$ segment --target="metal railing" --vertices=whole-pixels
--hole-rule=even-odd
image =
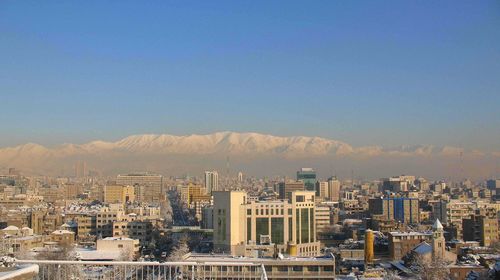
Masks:
[[[120,279],[129,280],[174,280],[189,279],[193,280],[204,279],[230,279],[267,280],[267,275],[264,266],[260,264],[237,262],[168,262],[161,263],[157,262],[134,262],[100,261],[66,261],[44,260],[15,260],[14,264],[34,264],[39,266],[38,273],[33,279],[40,280],[116,280]]]

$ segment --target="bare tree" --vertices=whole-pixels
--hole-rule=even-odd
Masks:
[[[188,254],[190,252],[189,247],[187,243],[187,239],[188,238],[184,237],[180,239],[178,243],[173,249],[170,254],[168,258],[169,261],[179,261],[183,259],[184,255]]]
[[[408,267],[415,273],[416,279],[421,280],[433,280],[438,279],[443,280],[447,280],[451,279],[451,275],[447,266],[446,262],[442,260],[434,260],[430,261],[426,260],[416,253],[413,252],[404,257],[405,265]]]
[[[387,273],[386,274],[383,279],[386,280],[401,280],[402,278],[403,277],[399,276],[398,272],[394,270],[389,270],[385,272]]]
[[[122,248],[120,251],[120,253],[119,260],[124,261],[132,261],[134,258],[134,254],[133,250],[129,247],[125,248]]]
[[[40,264],[40,269],[43,273],[39,274],[39,279],[43,280],[60,279],[78,280],[83,279],[87,279],[86,272],[78,265],[73,265],[67,264],[63,265],[45,264]],[[69,243],[61,243],[58,247],[54,248],[47,248],[47,250],[40,252],[35,257],[40,260],[76,260],[76,253],[73,246]]]
[[[30,251],[25,249],[22,249],[14,253],[14,257],[17,259],[22,259],[20,260],[26,259],[30,259],[31,255],[30,257]]]
[[[492,242],[489,247],[493,249],[496,253],[500,253],[500,241],[494,241],[496,242]]]
[[[73,245],[69,243],[61,243],[58,247],[52,248],[48,248],[45,250],[37,254],[36,258],[42,260],[72,260],[76,259],[76,254]]]

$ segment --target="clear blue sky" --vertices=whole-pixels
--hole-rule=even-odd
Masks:
[[[0,1],[0,147],[30,142],[52,145],[68,142],[82,143],[93,139],[114,140],[131,134],[152,133],[191,134],[226,130],[251,131],[281,135],[315,135],[342,140],[355,145],[380,145],[419,144],[452,145],[489,151],[500,149],[500,1],[457,1],[89,1]]]

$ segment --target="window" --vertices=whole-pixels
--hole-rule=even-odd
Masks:
[[[308,242],[313,242],[315,241],[314,230],[315,223],[314,216],[314,208],[310,208],[309,211],[310,215],[309,217],[309,221],[310,229],[309,227],[310,235],[310,241]]]
[[[257,244],[260,244],[260,236],[263,235],[268,235],[269,233],[269,218],[257,218],[256,221],[256,238]]]
[[[300,209],[296,209],[296,219],[295,223],[296,229],[296,243],[299,244],[300,244],[300,223],[299,225],[300,219],[299,221],[300,213]]]
[[[286,266],[277,266],[277,271],[282,272],[286,272],[288,271],[288,267]]]
[[[309,215],[308,210],[310,209],[304,208],[306,209],[301,209],[300,228],[301,226],[301,236],[300,243],[305,243],[309,242]]]
[[[323,271],[328,271],[329,272],[333,271],[333,266],[324,266],[323,269]]]
[[[308,271],[315,272],[319,271],[319,267],[317,266],[309,266],[307,267]]]
[[[282,218],[271,218],[271,229],[272,227],[271,235],[271,239],[273,243],[278,244],[283,244],[284,242],[284,219]]]
[[[123,248],[123,244],[118,244],[118,248]]]
[[[247,218],[247,240],[252,240],[251,233],[252,232],[251,229],[251,218]]]

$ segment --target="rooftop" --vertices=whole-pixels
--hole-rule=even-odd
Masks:
[[[103,240],[135,240],[127,237],[107,237],[102,239]]]
[[[423,235],[427,236],[431,236],[433,234],[430,232],[390,232],[390,235],[395,236],[419,236]]]
[[[19,228],[17,226],[11,225],[7,227],[1,230],[13,231],[15,230],[19,230]]]
[[[32,279],[33,277],[34,276],[38,274],[39,270],[39,266],[35,264],[24,264],[22,265],[18,265],[12,268],[0,268],[0,280],[15,279]]]
[[[214,254],[216,255],[207,254],[191,253],[184,261],[192,261],[215,262],[249,262],[253,263],[278,262],[282,261],[287,262],[293,261],[294,262],[319,262],[317,261],[326,262],[332,262],[333,258],[328,256],[320,257],[296,257],[286,256],[281,259],[277,258],[263,257],[265,258],[252,257],[234,256],[222,254]]]

